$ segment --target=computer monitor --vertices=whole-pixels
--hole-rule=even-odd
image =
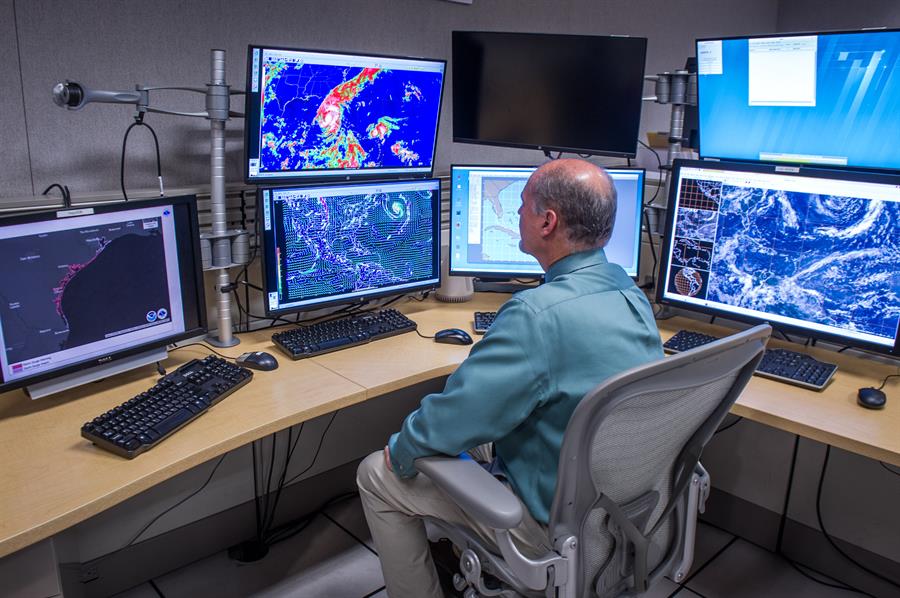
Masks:
[[[697,40],[700,156],[713,158],[857,167],[861,169],[900,169],[900,154],[896,148],[896,140],[900,138],[900,30],[872,30],[855,32],[791,34],[720,39]]]
[[[206,332],[206,319],[195,196],[183,196],[10,216],[0,220],[0,346],[0,391],[26,386],[34,389],[66,375],[77,376],[92,368],[102,366],[114,368],[146,352],[163,351],[171,343]]]
[[[453,165],[451,169],[450,259],[449,274],[491,278],[543,276],[544,272],[534,257],[519,250],[518,210],[521,203],[521,193],[528,179],[537,167]],[[617,210],[613,233],[605,249],[608,261],[621,265],[629,276],[637,278],[639,272],[641,233],[641,219],[643,206],[644,170],[608,168],[608,172],[613,180],[617,193]]]
[[[259,208],[262,221],[262,267],[266,314],[271,315],[314,309],[328,304],[357,302],[386,295],[404,293],[437,287],[440,283],[440,182],[436,178],[415,181],[375,182],[325,186],[264,188],[259,190]]]
[[[627,157],[635,157],[640,121],[647,40],[639,37],[454,31],[452,35],[453,77],[453,138],[459,142]]]
[[[661,256],[658,289],[658,301],[672,306],[753,323],[765,321],[785,330],[897,355],[900,318],[900,174],[845,171],[758,164],[678,160],[673,168],[666,232]]]
[[[429,177],[432,171],[446,61],[254,46],[250,46],[248,54],[245,123],[245,178],[248,183],[267,184],[302,180],[394,177]]]

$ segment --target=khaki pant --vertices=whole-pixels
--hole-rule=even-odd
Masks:
[[[468,527],[484,540],[486,546],[496,547],[491,529],[478,523],[447,497],[424,475],[420,474],[410,479],[401,479],[386,467],[383,452],[379,451],[370,455],[361,462],[357,474],[357,482],[365,515],[380,558],[388,595],[392,598],[439,598],[443,596],[430,552],[422,517],[426,516]],[[523,503],[524,520],[511,533],[518,548],[526,555],[537,556],[550,550],[546,527],[533,519]],[[469,452],[476,461],[485,462],[490,460],[490,445],[484,445]]]

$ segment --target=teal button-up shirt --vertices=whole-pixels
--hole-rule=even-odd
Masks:
[[[536,520],[547,524],[557,479],[557,470],[563,435],[573,411],[585,394],[603,380],[629,368],[664,357],[659,334],[648,300],[619,265],[609,264],[602,249],[572,254],[551,265],[543,285],[516,294],[502,306],[488,332],[448,380],[443,392],[424,397],[419,408],[406,418],[399,433],[392,435],[389,444],[393,469],[401,478],[416,475],[413,462],[416,458],[438,454],[455,455],[492,440],[511,485]]]

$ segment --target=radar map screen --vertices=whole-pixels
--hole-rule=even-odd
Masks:
[[[403,173],[431,173],[443,84],[444,62],[276,49],[251,48],[249,61],[247,115],[248,180],[288,179],[313,176],[380,175]]]
[[[680,167],[672,239],[667,239],[668,259],[664,298],[680,303],[787,324],[817,332],[842,336],[890,348],[894,346],[900,316],[900,177],[891,177],[893,184],[866,181],[863,174],[831,173],[826,177],[800,176],[731,170],[726,166]]]
[[[99,355],[108,355],[116,349],[184,331],[184,318],[180,291],[178,253],[175,237],[176,226],[172,206],[156,206],[12,225],[0,228],[0,336],[4,350],[2,357],[3,381],[9,381],[53,370]]]
[[[520,236],[518,210],[521,204],[521,194],[528,179],[536,167],[464,166],[453,165],[451,175],[451,245],[450,271],[454,273],[489,276],[542,276],[543,270],[535,258],[521,251],[519,247]],[[644,171],[637,169],[607,169],[617,190],[618,206],[613,233],[605,249],[608,261],[621,265],[630,276],[637,277]]]
[[[304,309],[325,303],[350,302],[366,297],[405,292],[436,285],[439,281],[439,213],[440,189],[438,180],[375,183],[329,187],[305,187],[262,190],[264,274],[268,313]]]

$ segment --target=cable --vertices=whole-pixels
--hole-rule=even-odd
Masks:
[[[61,191],[63,203],[65,207],[71,207],[71,196],[68,187],[62,185],[58,183],[51,183],[42,193],[45,197],[53,188],[57,188]]]
[[[229,453],[224,453],[219,459],[213,468],[205,482],[195,491],[160,513],[151,520],[134,535],[129,542],[125,544],[122,548],[126,548],[134,544],[141,535],[163,516],[199,493],[209,484],[217,470]]]
[[[882,380],[881,384],[878,388],[877,390],[882,390],[884,387],[888,379],[896,377],[900,377],[900,374],[889,374]]]
[[[381,586],[381,587],[369,593],[362,597],[363,598],[370,598],[376,595],[382,591],[386,589],[386,586]]]
[[[818,584],[835,589],[843,590],[875,598],[873,595],[840,582],[834,584],[818,579],[802,569],[800,564],[784,556],[784,560],[788,563],[798,572],[805,577]]]
[[[170,353],[177,350],[192,346],[202,347],[215,354],[223,358],[227,359],[232,360],[236,359],[236,357],[226,355],[217,351],[217,350],[210,346],[204,343],[196,342],[188,343],[183,345],[179,345],[175,344],[171,345]]]
[[[889,472],[895,475],[900,476],[900,471],[897,471],[893,469],[887,464],[883,462],[879,461],[879,464],[885,469]]]
[[[165,596],[161,591],[160,589],[154,581],[155,580],[151,579],[148,582],[156,593],[160,598],[165,598]]]
[[[826,451],[818,484],[816,500],[816,513],[821,532],[831,546],[848,561],[877,578],[899,589],[900,589],[900,584],[881,574],[863,565],[851,557],[839,547],[826,530],[823,519],[821,507],[821,500],[825,477],[830,456],[831,445],[826,445]]]
[[[650,247],[653,264],[650,282],[640,286],[643,288],[653,288],[656,283],[656,276],[658,265],[658,259],[653,239],[653,234],[650,228],[650,223],[648,214],[645,206],[642,210],[642,214],[647,228],[647,233],[648,243]]]
[[[416,334],[422,338],[427,339],[433,339],[436,337],[434,336],[428,336],[424,335],[417,329],[415,329]]]
[[[365,542],[352,532],[343,525],[326,513],[322,513],[323,516],[345,532],[360,544],[377,557],[378,555],[377,551],[368,546]]]
[[[323,445],[326,435],[340,410],[334,411],[331,418],[323,432],[311,462],[305,469],[288,480],[284,483],[288,485],[303,475],[312,468],[316,461],[319,453]]]
[[[638,138],[638,143],[646,148],[653,153],[655,157],[658,164],[658,171],[662,176],[663,172],[663,168],[661,160],[659,155],[655,150],[645,143]],[[659,192],[661,186],[658,180],[655,192],[650,200],[644,204],[645,207],[651,205],[656,198]],[[668,176],[666,173],[666,177]]]
[[[154,142],[157,161],[157,175],[160,187],[160,196],[164,195],[163,190],[163,183],[161,171],[161,163],[158,138],[155,132],[151,126],[143,122],[143,114],[139,113],[135,118],[135,122],[128,126],[124,135],[120,163],[120,183],[124,201],[128,201],[128,198],[125,186],[125,157],[128,137],[132,129],[137,126],[144,126],[151,132]]]
[[[738,416],[735,420],[728,424],[718,429],[714,433],[714,435],[718,434],[734,426],[739,423],[743,420],[743,416]]]
[[[301,518],[287,523],[277,528],[270,539],[267,541],[267,545],[271,546],[293,537],[304,529],[320,514],[326,509],[333,505],[348,499],[359,496],[358,492],[348,492],[329,499],[315,510]]]

